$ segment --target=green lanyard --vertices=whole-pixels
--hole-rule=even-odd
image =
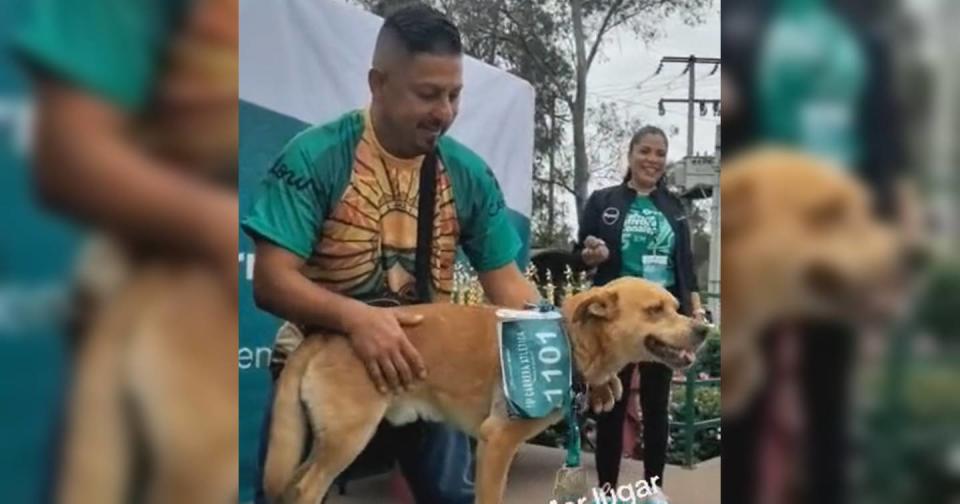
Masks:
[[[574,394],[572,389],[568,392],[565,404],[565,417],[568,429],[567,439],[565,444],[566,454],[565,467],[572,468],[581,466],[581,447],[580,432],[576,412],[577,408],[574,399]]]

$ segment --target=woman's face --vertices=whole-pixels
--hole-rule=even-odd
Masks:
[[[660,134],[648,134],[641,137],[631,150],[629,157],[629,165],[633,182],[641,187],[653,187],[664,174],[667,152],[666,140]]]

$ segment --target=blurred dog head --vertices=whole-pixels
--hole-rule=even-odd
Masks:
[[[573,296],[564,303],[563,311],[575,345],[586,351],[578,354],[578,365],[589,380],[593,371],[601,369],[607,373],[615,373],[629,362],[644,361],[658,361],[676,369],[686,368],[693,364],[697,350],[709,334],[709,327],[679,313],[677,300],[665,289],[654,283],[642,279],[629,277],[617,280],[602,287],[592,289]]]
[[[721,180],[722,208],[722,298],[724,305],[723,333],[724,379],[724,405],[740,403],[759,370],[754,369],[758,334],[775,321],[796,318],[817,318],[856,322],[881,316],[885,311],[882,301],[900,272],[902,247],[893,228],[883,223],[875,216],[869,193],[857,180],[840,169],[803,154],[772,149],[751,153],[725,164]],[[750,380],[743,373],[755,375]]]

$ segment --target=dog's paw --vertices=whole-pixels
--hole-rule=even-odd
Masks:
[[[622,396],[623,391],[622,384],[618,377],[614,376],[611,380],[601,385],[589,387],[589,401],[591,409],[596,414],[608,412],[612,410],[614,405]]]

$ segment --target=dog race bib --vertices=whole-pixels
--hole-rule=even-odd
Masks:
[[[643,278],[666,287],[671,280],[671,272],[669,268],[669,257],[665,255],[644,255],[642,258]]]
[[[498,330],[503,387],[510,416],[528,419],[545,417],[565,406],[572,383],[572,362],[569,342],[563,328],[562,315],[557,311],[520,311],[498,310]]]

